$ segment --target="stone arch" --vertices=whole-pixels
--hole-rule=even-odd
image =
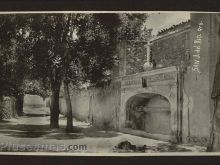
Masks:
[[[133,96],[128,99],[126,103],[126,123],[125,127],[130,127],[130,128],[144,131],[148,133],[157,134],[170,135],[171,133],[171,123],[170,125],[171,117],[171,108],[169,100],[165,97],[159,94],[153,93],[141,93]]]
[[[128,89],[122,90],[121,97],[121,109],[120,113],[121,119],[119,123],[120,130],[123,132],[129,133],[142,136],[151,137],[155,139],[176,142],[178,141],[178,108],[177,104],[178,100],[177,90],[177,86],[175,84],[173,85],[166,85],[144,88]],[[162,121],[163,122],[167,121],[167,127],[166,131],[159,132],[155,131],[151,131],[147,130],[139,129],[138,132],[131,132],[135,129],[129,128],[126,126],[130,123],[126,120],[128,119],[127,112],[127,106],[129,106],[129,102],[131,102],[137,96],[145,97],[147,98],[155,96],[158,96],[163,97],[164,101],[165,99],[168,107],[169,107],[169,111],[166,112],[169,114],[169,117],[165,117],[167,118]],[[131,131],[127,129],[129,129],[133,130]]]

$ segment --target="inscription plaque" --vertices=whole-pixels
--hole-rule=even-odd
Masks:
[[[127,80],[123,80],[122,82],[122,86],[127,87],[147,87],[149,85],[153,83],[159,83],[165,81],[167,81],[176,82],[177,76],[176,72],[169,72],[167,73],[162,73],[151,75],[137,77],[131,78]]]

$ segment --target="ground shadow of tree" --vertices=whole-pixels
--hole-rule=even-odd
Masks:
[[[83,128],[79,126],[80,127],[74,127],[74,132],[70,133],[66,133],[65,130],[65,126],[60,126],[60,128],[55,130],[51,130],[49,126],[49,124],[41,125],[33,125],[17,124],[13,124],[9,122],[2,122],[4,121],[0,122],[0,134],[3,134],[7,136],[19,138],[39,138],[41,137],[47,139],[65,140],[72,139],[76,139],[88,137],[103,138],[109,138],[118,136],[119,134],[113,131],[107,131],[99,130],[93,127]]]
[[[11,123],[11,121],[7,120],[0,120],[0,124],[3,123]]]
[[[2,124],[0,124],[0,134],[4,134],[4,135],[13,137],[22,138],[36,138],[41,137],[47,134],[49,129],[49,125],[32,125],[16,124],[17,125],[12,124],[9,122],[8,121],[6,125],[6,123]]]
[[[28,113],[30,114],[24,114],[23,118],[24,117],[43,117],[50,116],[50,114],[34,114]]]
[[[59,129],[58,133],[57,131],[53,133],[49,134],[45,136],[47,140],[48,139],[65,140],[72,139],[83,138],[87,137],[100,138],[110,138],[114,137],[119,136],[119,133],[112,131],[110,131],[100,130],[91,126],[91,127],[86,128],[78,127],[74,127],[74,128],[72,133],[66,133],[64,128],[60,129]]]

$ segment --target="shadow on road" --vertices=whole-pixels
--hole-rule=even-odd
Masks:
[[[50,116],[50,114],[40,114],[28,113],[29,114],[24,114],[23,118],[24,117],[26,116],[29,117],[43,117]]]
[[[99,130],[91,126],[91,127],[85,128],[79,127],[81,126],[74,127],[74,131],[71,133],[66,133],[65,130],[65,126],[60,126],[60,128],[55,130],[51,130],[49,126],[49,124],[41,125],[36,125],[16,124],[12,123],[9,121],[1,121],[0,124],[0,134],[12,137],[21,138],[40,138],[61,140],[76,139],[87,137],[107,138],[115,137],[119,135],[118,133],[110,131],[105,131]],[[31,114],[29,114],[27,117],[31,116]]]
[[[3,123],[11,123],[11,121],[5,120],[0,120],[0,124]]]

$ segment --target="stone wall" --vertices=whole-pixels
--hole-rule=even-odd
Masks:
[[[184,82],[183,89],[185,97],[184,101],[183,114],[183,142],[187,142],[199,144],[200,139],[207,139],[209,132],[210,113],[209,112],[209,94],[210,96],[209,89],[209,69],[208,46],[208,30],[203,34],[202,45],[195,45],[195,41],[198,35],[202,33],[197,31],[199,25],[199,21],[202,21],[198,15],[191,15],[191,20],[190,41],[190,64],[187,69],[184,75]],[[197,52],[195,52],[195,46],[199,46],[201,51],[200,56],[199,58],[194,57]],[[194,69],[195,60],[199,61],[199,71]],[[204,22],[206,27],[207,29],[207,22]],[[205,146],[204,142],[203,143]]]
[[[87,90],[83,90],[79,91],[75,90],[72,90],[70,96],[71,94],[71,99],[72,111],[74,118],[78,119],[76,120],[84,121],[88,122],[89,120],[89,104],[90,98],[89,91]],[[61,113],[65,115],[66,113],[66,102],[64,97],[60,97],[60,109]]]
[[[95,126],[101,128],[117,128],[118,118],[117,114],[118,115],[117,111],[119,111],[120,103],[120,92],[121,94],[120,86],[120,82],[115,81],[117,82],[114,82],[109,86],[103,88],[99,88],[87,89],[79,91],[75,90],[71,92],[71,101],[72,105],[73,115],[77,120],[89,122],[93,124]],[[60,98],[60,107],[61,113],[65,114],[66,112],[66,105],[65,100],[64,98]]]
[[[185,107],[183,110],[183,114],[185,118],[183,116],[183,123],[185,123],[185,126],[183,129],[185,133],[183,141],[187,142],[206,145],[209,137],[211,113],[212,107],[213,105],[211,97],[212,79],[214,73],[213,68],[211,70],[211,66],[213,66],[213,63],[217,62],[216,54],[214,53],[214,49],[210,49],[212,44],[214,44],[210,35],[213,27],[209,26],[213,23],[211,20],[212,14],[197,13],[195,14],[191,14],[191,20],[190,43],[190,63],[184,76],[184,83]],[[219,36],[216,33],[215,36]],[[185,117],[188,116],[188,118]]]

